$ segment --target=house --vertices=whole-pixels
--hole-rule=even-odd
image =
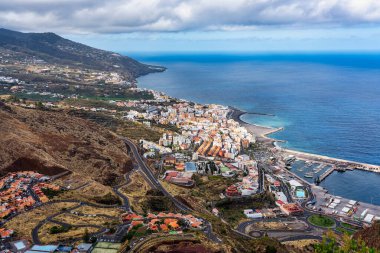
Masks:
[[[160,228],[163,232],[168,232],[169,230],[168,226],[166,224],[162,224],[161,223]]]
[[[240,194],[236,186],[234,185],[229,186],[226,190],[226,195],[230,197],[236,196],[240,196]]]
[[[31,247],[29,251],[28,249],[25,253],[39,253],[50,252],[54,252],[58,250],[59,245],[35,245]]]
[[[90,253],[93,247],[93,245],[88,243],[83,243],[79,244],[76,248],[77,252],[80,253]]]
[[[212,212],[215,216],[219,216],[219,210],[217,208],[213,208],[212,211]]]
[[[142,221],[136,220],[138,221],[135,220],[131,222],[131,224],[130,229],[136,226],[142,225],[145,223]]]
[[[171,218],[167,218],[165,219],[164,220],[164,224],[169,228],[175,230],[179,229],[180,227],[178,223],[178,220],[176,219]]]
[[[126,214],[122,214],[121,218],[123,222],[125,222],[137,220],[143,220],[144,218],[143,216],[133,213],[124,213]]]
[[[263,214],[259,212],[255,212],[251,209],[245,209],[244,211],[244,215],[245,214],[247,218],[256,219],[262,218],[263,216]]]
[[[176,158],[173,156],[169,156],[165,157],[164,161],[165,165],[175,165],[176,161]]]
[[[151,231],[158,232],[159,229],[158,224],[161,221],[158,219],[153,219],[149,222],[148,227]]]
[[[12,237],[10,236],[15,232],[12,230],[7,229],[3,228],[0,228],[0,235],[1,239],[4,239]]]
[[[289,204],[284,204],[280,206],[280,210],[287,215],[291,215],[295,216],[297,215],[301,215],[303,214],[303,210],[298,204],[292,203],[287,203]]]
[[[150,213],[148,213],[147,218],[150,219],[154,219],[158,217],[154,214]]]
[[[31,247],[30,246],[30,245],[28,241],[26,240],[20,240],[18,241],[10,242],[10,248],[12,252],[24,252]]]

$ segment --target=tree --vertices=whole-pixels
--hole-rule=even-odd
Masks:
[[[37,109],[43,109],[44,107],[41,101],[37,101],[39,102],[35,102],[37,103],[35,104]]]
[[[86,228],[82,238],[85,243],[88,243],[90,240],[90,236],[87,228]]]
[[[334,252],[341,253],[378,253],[378,251],[365,245],[365,242],[359,239],[357,240],[353,239],[347,234],[343,235],[341,243],[338,243],[337,238],[332,232],[328,232],[326,236],[325,235],[321,243],[315,245],[315,252],[318,253],[336,253]]]

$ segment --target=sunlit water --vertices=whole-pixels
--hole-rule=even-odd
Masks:
[[[241,117],[247,122],[278,127],[285,127],[284,131],[276,133],[273,137],[287,141],[284,146],[297,150],[374,164],[380,164],[380,55],[340,54],[253,55],[163,55],[132,55],[137,59],[146,63],[158,64],[168,68],[166,72],[149,75],[139,78],[139,86],[162,91],[172,96],[202,103],[216,103],[235,106],[246,111],[270,114],[275,116],[262,116],[248,114]],[[368,202],[380,204],[380,197],[373,192],[380,192],[380,175],[369,177],[367,172],[355,171],[341,174],[333,173],[322,185],[329,189],[334,189],[335,194]],[[351,187],[345,187],[348,179]],[[362,187],[364,181],[369,188]]]

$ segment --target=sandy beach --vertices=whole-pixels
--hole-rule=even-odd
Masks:
[[[271,141],[269,142],[277,141],[281,142],[281,140],[276,140],[267,136],[268,135],[283,130],[283,128],[275,128],[264,126],[257,125],[248,123],[242,120],[241,116],[247,113],[248,112],[246,112],[234,107],[229,107],[231,111],[230,115],[229,116],[230,118],[236,121],[241,125],[245,127],[248,131],[256,136],[260,139],[266,141]]]
[[[284,130],[284,128],[275,128],[257,125],[248,123],[242,120],[241,116],[248,113],[237,108],[229,107],[230,111],[229,118],[233,119],[243,126],[252,134],[256,135],[259,142],[263,142],[272,145],[278,149],[286,156],[290,155],[294,155],[301,159],[316,161],[321,161],[327,163],[344,165],[351,166],[357,169],[380,173],[380,166],[371,164],[363,163],[347,160],[336,158],[315,154],[283,148],[276,143],[281,142],[285,141],[273,139],[267,136],[271,134],[280,131]]]

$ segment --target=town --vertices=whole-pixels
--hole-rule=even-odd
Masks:
[[[246,201],[246,198],[270,192],[274,200],[269,206],[261,208],[243,208],[237,211],[252,221],[238,224],[237,232],[251,237],[260,236],[252,233],[267,222],[268,226],[277,223],[281,224],[286,217],[295,217],[290,225],[283,228],[289,232],[283,232],[278,238],[283,241],[296,235],[301,237],[300,232],[291,230],[291,226],[299,226],[309,230],[304,237],[316,239],[323,237],[319,230],[314,230],[313,226],[319,229],[320,223],[316,215],[324,214],[326,219],[332,222],[327,228],[333,227],[338,233],[343,231],[351,233],[364,225],[368,226],[379,218],[379,209],[373,206],[335,196],[328,195],[324,189],[314,185],[312,181],[292,173],[293,169],[287,167],[300,164],[294,155],[286,156],[279,149],[273,148],[267,150],[265,155],[256,153],[257,137],[229,116],[233,113],[231,108],[219,105],[202,105],[172,98],[160,92],[129,87],[134,92],[143,92],[151,95],[149,100],[144,99],[124,101],[111,99],[106,101],[113,109],[107,109],[103,102],[102,107],[91,107],[67,104],[63,98],[56,101],[43,102],[40,106],[52,110],[68,109],[101,113],[117,117],[124,121],[131,121],[147,127],[159,126],[163,129],[160,138],[156,141],[139,139],[138,144],[142,151],[141,156],[148,161],[154,161],[154,170],[157,180],[185,189],[197,188],[197,178],[218,177],[230,181],[219,194],[219,200]],[[49,183],[50,178],[34,172],[25,172],[11,173],[1,180],[1,197],[2,203],[1,216],[4,222],[21,212],[26,211],[50,200],[44,194],[45,189],[60,191],[59,187]],[[178,234],[205,229],[203,220],[190,215],[175,213],[150,213],[145,216],[131,212],[120,215],[122,224],[128,228],[118,237],[137,238],[139,234],[158,233]],[[110,237],[97,234],[98,243],[78,245],[94,252]],[[31,100],[9,101],[10,104],[36,110],[37,104]],[[13,230],[2,229],[2,237],[13,249],[18,242],[11,241]],[[210,206],[210,211],[217,217],[224,218],[223,210],[218,210],[218,205]],[[25,249],[30,246],[32,250],[44,246],[34,245],[24,242]],[[277,237],[276,230],[266,229],[273,237]],[[122,241],[113,239],[112,243],[120,247]],[[316,173],[322,174],[329,168],[320,168]],[[338,220],[347,227],[335,226]],[[7,79],[6,83],[13,83],[19,81]],[[76,246],[64,245],[72,250]],[[134,242],[131,247],[136,246],[138,242]],[[58,244],[56,250],[63,246]],[[78,96],[70,96],[76,100]],[[334,211],[340,207],[342,211]]]
[[[239,252],[253,248],[268,252],[284,247],[293,252],[303,252],[306,248],[311,252],[333,232],[335,240],[341,242],[347,235],[351,238],[359,232],[377,225],[380,219],[380,207],[374,204],[345,198],[327,190],[321,184],[333,174],[361,170],[371,173],[380,173],[379,166],[336,159],[291,150],[278,145],[279,141],[267,136],[283,129],[267,128],[249,124],[239,119],[244,112],[226,105],[203,104],[172,97],[162,92],[138,87],[134,75],[123,71],[122,66],[114,63],[122,59],[120,54],[107,55],[102,49],[94,53],[88,48],[84,55],[91,55],[96,61],[105,62],[106,67],[60,63],[52,64],[35,56],[28,56],[5,49],[0,50],[0,112],[6,120],[2,121],[5,130],[18,128],[12,137],[6,136],[5,149],[12,144],[17,135],[26,136],[21,142],[25,150],[38,151],[36,156],[18,156],[20,149],[12,147],[9,157],[17,157],[3,167],[0,182],[0,252],[150,252],[159,248],[163,253],[170,247],[193,247],[196,252]],[[144,65],[136,76],[165,70],[161,67]],[[91,170],[85,170],[86,164],[90,164]],[[71,124],[60,125],[61,120]],[[46,126],[52,117],[55,121]],[[35,116],[32,120],[28,117],[31,113]],[[64,50],[73,51],[67,45]]]

